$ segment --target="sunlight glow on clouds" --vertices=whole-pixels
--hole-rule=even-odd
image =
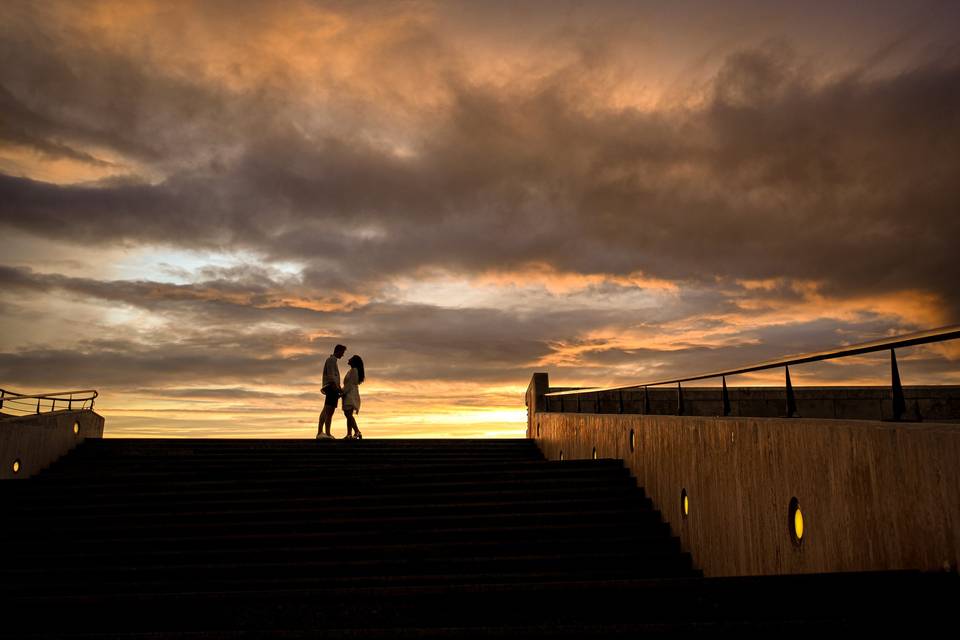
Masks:
[[[174,284],[186,284],[203,280],[203,272],[214,270],[227,271],[251,266],[260,267],[264,266],[263,257],[249,250],[221,252],[181,250],[175,247],[138,247],[125,252],[122,258],[111,263],[110,277],[120,280],[149,280]],[[304,266],[291,261],[273,261],[265,265],[273,277],[281,277],[300,278]]]
[[[517,435],[524,426],[522,395],[532,370],[546,368],[560,386],[621,384],[719,368],[960,321],[960,268],[955,245],[960,233],[960,67],[957,5],[938,1],[802,3],[750,0],[715,2],[378,2],[174,3],[149,1],[35,2],[12,0],[0,22],[0,387],[26,391],[97,387],[112,434],[311,436],[321,401],[317,388],[323,361],[338,341],[368,363],[361,426],[368,435]],[[946,345],[903,354],[904,384],[957,381],[958,347]],[[797,384],[873,383],[885,377],[879,360],[797,370]],[[773,374],[744,377],[744,383],[780,384]]]

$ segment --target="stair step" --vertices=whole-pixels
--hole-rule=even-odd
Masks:
[[[313,506],[319,509],[328,506],[390,505],[394,506],[451,503],[471,504],[498,501],[568,500],[576,501],[612,498],[646,500],[645,492],[631,485],[632,481],[626,478],[620,483],[596,483],[572,487],[557,487],[545,485],[533,490],[528,489],[508,488],[498,491],[426,492],[385,493],[375,494],[371,492],[303,495],[290,495],[260,491],[199,494],[169,494],[128,496],[124,501],[83,501],[83,496],[71,503],[48,505],[35,501],[25,500],[9,507],[10,523],[17,518],[32,518],[53,515],[60,517],[96,516],[121,511],[130,515],[156,513],[177,508],[187,511],[213,504],[240,509],[255,509],[271,506],[276,508]]]
[[[285,562],[265,562],[252,558],[233,563],[179,564],[174,560],[164,565],[97,565],[73,567],[37,567],[5,570],[11,580],[23,591],[33,582],[48,591],[54,583],[59,589],[70,585],[90,588],[94,585],[112,583],[130,589],[142,584],[190,585],[195,588],[202,584],[231,580],[240,583],[268,581],[304,581],[340,578],[433,575],[456,576],[460,575],[507,574],[519,575],[536,574],[554,571],[562,574],[583,571],[606,575],[611,572],[640,576],[676,575],[691,570],[689,556],[668,550],[637,550],[614,552],[569,552],[557,555],[475,555],[445,557],[408,557],[404,555],[381,558],[332,556],[307,558]]]
[[[490,538],[476,537],[455,540],[443,539],[425,541],[418,537],[399,543],[394,537],[387,541],[350,539],[321,540],[322,546],[309,539],[299,545],[291,544],[289,540],[263,541],[256,545],[220,546],[215,548],[161,549],[136,546],[101,548],[94,547],[49,549],[47,545],[35,552],[22,552],[8,559],[9,569],[49,566],[75,567],[92,565],[99,566],[140,566],[188,562],[210,564],[240,560],[255,557],[262,561],[288,561],[314,557],[329,557],[334,554],[356,555],[364,558],[423,557],[447,557],[464,554],[465,550],[481,555],[494,552],[506,554],[535,552],[559,554],[582,546],[596,538],[596,532],[536,529],[536,536]],[[630,530],[614,529],[604,539],[604,550],[628,550],[636,546],[651,550],[680,552],[679,539],[667,535],[643,536]]]
[[[124,553],[145,548],[166,552],[189,550],[230,549],[247,548],[252,545],[266,549],[284,545],[297,547],[312,546],[334,546],[351,542],[374,544],[385,539],[384,532],[377,528],[365,527],[356,529],[292,532],[288,531],[254,533],[235,531],[219,536],[148,536],[137,538],[108,536],[84,540],[81,547],[70,535],[52,536],[47,540],[18,539],[16,543],[19,553],[41,556],[48,554],[52,557],[59,553],[71,554],[78,550],[94,553]],[[423,542],[427,533],[431,544],[467,544],[472,540],[508,541],[512,539],[551,539],[562,536],[573,536],[582,544],[594,544],[616,534],[631,534],[639,544],[669,538],[669,526],[663,523],[641,525],[618,522],[579,522],[544,525],[527,523],[519,526],[505,526],[501,525],[478,527],[469,521],[455,523],[446,527],[389,531],[389,539],[398,544]]]
[[[474,527],[572,524],[583,520],[584,514],[579,511],[550,510],[511,514],[484,514],[463,518],[444,514],[419,517],[392,516],[388,517],[348,517],[328,518],[321,514],[306,514],[296,519],[288,518],[281,520],[259,520],[241,516],[211,522],[181,523],[176,521],[141,525],[123,524],[105,528],[81,528],[67,532],[44,528],[30,531],[29,535],[37,541],[67,539],[75,543],[90,539],[102,538],[106,534],[127,536],[161,533],[165,536],[220,536],[234,533],[259,534],[271,532],[307,532],[320,527],[332,531],[345,531],[353,529],[362,529],[388,535],[397,530],[420,531],[428,532],[436,528],[450,528],[467,523]],[[660,523],[660,512],[623,509],[607,509],[590,512],[591,521],[625,525],[639,523]]]
[[[35,515],[31,520],[11,519],[7,530],[18,533],[42,531],[53,526],[65,531],[76,529],[95,530],[105,528],[133,529],[140,527],[156,527],[158,520],[165,523],[175,518],[177,526],[184,527],[194,524],[245,522],[251,520],[282,520],[299,519],[311,521],[335,521],[358,517],[363,518],[397,517],[412,518],[441,516],[452,517],[471,517],[497,514],[505,516],[533,513],[566,512],[574,508],[586,516],[595,511],[623,509],[647,512],[653,509],[649,499],[635,497],[626,499],[614,496],[609,498],[554,500],[537,499],[464,503],[460,502],[392,505],[383,504],[304,506],[241,508],[234,504],[207,503],[202,509],[165,510],[139,514],[117,510],[97,513],[73,513],[62,515],[54,511]]]
[[[41,475],[38,484],[67,484],[84,480],[87,487],[116,481],[141,483],[226,478],[335,478],[339,476],[366,477],[386,477],[430,475],[437,476],[480,476],[541,473],[546,469],[551,473],[567,473],[589,471],[621,470],[623,466],[620,461],[599,460],[584,461],[568,465],[531,460],[507,461],[500,460],[494,461],[465,460],[461,462],[432,460],[419,462],[405,460],[396,462],[368,461],[362,464],[350,461],[321,461],[314,460],[298,462],[272,461],[268,464],[240,462],[197,462],[170,464],[129,465],[121,468],[110,465],[97,465],[97,483],[89,483],[89,469],[78,467],[71,469],[56,469]]]
[[[48,480],[42,474],[23,487],[11,487],[11,493],[19,492],[24,496],[53,490],[62,495],[86,494],[99,492],[112,494],[157,491],[194,491],[210,488],[226,487],[231,489],[260,486],[283,488],[291,486],[320,485],[329,490],[353,487],[364,488],[381,485],[405,486],[411,484],[456,485],[484,482],[516,482],[577,481],[587,478],[600,480],[630,477],[622,464],[615,465],[594,461],[602,464],[587,466],[537,465],[504,473],[497,470],[409,468],[358,470],[347,475],[346,469],[319,469],[310,475],[282,470],[260,473],[211,473],[192,476],[185,474],[173,476],[151,475],[110,478],[97,474],[95,478],[61,480],[54,477]]]

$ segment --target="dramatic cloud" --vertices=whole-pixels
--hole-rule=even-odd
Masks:
[[[960,321],[960,267],[953,246],[960,235],[960,42],[950,27],[960,16],[953,3],[878,3],[867,13],[854,2],[799,9],[786,2],[676,3],[661,7],[620,3],[325,3],[301,1],[281,3],[10,3],[0,27],[0,233],[9,239],[0,261],[0,385],[37,388],[98,385],[129,407],[158,396],[182,402],[251,402],[252,382],[308,411],[309,389],[332,342],[346,341],[366,357],[382,394],[416,416],[442,406],[466,406],[492,389],[500,409],[512,405],[533,368],[547,368],[572,384],[619,382],[699,370]],[[951,376],[950,350],[917,354],[913,371],[927,381]],[[880,366],[813,369],[816,380],[877,380]]]

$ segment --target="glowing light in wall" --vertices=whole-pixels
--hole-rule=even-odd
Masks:
[[[789,521],[791,537],[794,543],[799,545],[803,541],[804,531],[804,521],[802,512],[799,506],[799,501],[795,497],[791,499],[789,509]]]

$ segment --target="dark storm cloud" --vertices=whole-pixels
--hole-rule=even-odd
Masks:
[[[223,300],[227,293],[259,291],[249,280],[271,289],[276,284],[259,268],[210,269],[212,274],[234,276],[237,281],[213,280],[190,285],[143,282],[105,281],[37,273],[24,269],[0,268],[0,286],[16,299],[37,294],[92,297],[148,310],[170,320],[162,327],[130,336],[120,329],[113,337],[78,341],[71,348],[24,347],[0,354],[0,378],[22,387],[62,387],[91,386],[140,393],[144,386],[156,389],[201,386],[201,391],[180,390],[169,397],[243,400],[250,395],[238,390],[203,391],[212,385],[234,385],[248,390],[253,385],[281,385],[293,390],[315,378],[333,344],[342,341],[365,358],[371,377],[405,383],[469,380],[474,383],[515,384],[519,372],[547,368],[559,379],[601,384],[634,382],[707,371],[842,343],[851,335],[883,336],[889,326],[889,317],[866,317],[844,322],[833,320],[799,321],[763,327],[741,326],[710,315],[737,312],[724,296],[694,295],[695,303],[688,307],[681,301],[673,311],[642,314],[632,328],[621,308],[544,309],[535,313],[485,308],[442,308],[428,305],[373,302],[359,307],[331,312],[265,307]],[[653,335],[663,334],[677,319],[702,331],[724,331],[728,337],[715,346],[706,346],[694,335],[676,338],[662,348],[621,346],[615,339],[620,330],[641,329]],[[824,369],[820,378],[841,380],[843,373],[878,372],[878,367]],[[931,360],[920,363],[925,373],[949,370],[949,363]],[[598,330],[608,337],[572,339]]]
[[[284,323],[316,329],[333,328],[366,342],[454,354],[460,348],[523,360],[543,355],[541,340],[555,340],[576,332],[622,323],[625,311],[615,304],[597,305],[605,297],[613,300],[635,289],[607,284],[560,297],[549,296],[556,304],[546,309],[446,307],[405,302],[371,301],[357,304],[333,294],[311,300],[298,297],[299,282],[294,278],[277,278],[265,269],[249,266],[234,268],[205,267],[200,273],[214,278],[185,284],[135,280],[100,280],[37,272],[27,268],[0,265],[0,288],[17,297],[23,294],[67,294],[78,299],[94,299],[138,308],[173,317],[178,322],[211,324]],[[643,321],[655,325],[702,313],[736,313],[737,305],[720,292],[690,290],[672,295],[669,306],[653,307],[643,313]],[[479,354],[464,352],[463,359],[476,358]]]
[[[57,8],[83,12],[81,7],[12,3],[0,28],[0,140],[29,145],[43,152],[99,163],[103,161],[90,154],[81,153],[69,145],[86,145],[162,166],[207,148],[212,138],[227,143],[235,138],[234,127],[243,125],[243,111],[219,88],[179,78],[100,43],[74,39],[77,35],[55,28]]]
[[[265,293],[282,287],[258,269],[211,269],[212,274],[240,276],[240,280],[212,280],[186,285],[139,281],[106,281],[38,273],[22,268],[0,267],[0,286],[16,298],[41,294],[100,300],[147,310],[169,322],[134,339],[121,333],[114,338],[78,343],[74,350],[24,349],[0,355],[0,379],[15,380],[22,385],[64,383],[88,377],[92,383],[110,386],[218,382],[244,385],[251,378],[278,384],[294,384],[316,373],[335,342],[346,342],[352,351],[360,352],[380,378],[402,380],[468,380],[498,383],[514,381],[518,368],[527,368],[554,352],[554,344],[564,342],[572,333],[621,324],[624,312],[615,308],[546,309],[536,313],[488,308],[444,308],[422,304],[373,302],[360,306],[330,311],[263,305]],[[700,296],[696,312],[705,308]],[[674,313],[684,315],[682,303]],[[62,358],[63,367],[50,366]]]
[[[875,80],[860,72],[816,83],[784,49],[773,47],[730,55],[713,82],[712,96],[704,108],[650,113],[584,107],[591,67],[573,64],[531,90],[512,94],[457,80],[448,83],[453,100],[447,113],[420,136],[412,157],[398,157],[373,144],[343,133],[315,139],[276,125],[273,113],[254,111],[245,117],[271,126],[244,142],[245,152],[227,164],[175,173],[160,183],[58,186],[9,176],[0,179],[0,223],[41,234],[90,242],[159,242],[186,247],[244,246],[273,257],[302,259],[320,282],[352,259],[350,275],[335,276],[346,286],[431,266],[466,271],[514,266],[540,260],[571,271],[621,273],[639,270],[654,276],[683,279],[792,277],[816,279],[840,293],[921,287],[953,298],[959,270],[949,240],[960,235],[960,186],[954,177],[960,161],[960,66],[948,60]],[[218,130],[199,120],[196,135],[211,141]],[[43,138],[43,129],[23,134]]]
[[[128,388],[135,379],[139,384],[176,386],[191,381],[205,380],[209,383],[233,383],[244,380],[247,384],[263,384],[289,376],[304,376],[322,366],[324,356],[274,357],[260,357],[266,350],[256,348],[263,337],[224,336],[221,332],[210,332],[205,339],[195,336],[185,344],[168,343],[163,345],[147,346],[133,341],[121,340],[84,342],[71,349],[36,349],[0,354],[0,379],[16,381],[18,385],[47,387],[51,385],[78,388],[86,384],[96,387]]]
[[[121,339],[82,342],[70,349],[28,349],[0,354],[0,378],[24,386],[75,386],[79,384],[122,389],[145,385],[150,386],[204,384],[278,384],[292,386],[318,376],[333,343],[343,341],[359,347],[371,371],[381,380],[464,380],[505,383],[515,381],[518,358],[547,352],[544,344],[521,339],[480,342],[454,339],[452,335],[436,336],[412,328],[394,333],[380,331],[373,335],[361,332],[329,339],[312,339],[301,334],[287,333],[275,335],[264,329],[251,333],[224,331],[221,326],[200,332],[182,331],[177,335],[167,334],[155,336],[155,343]],[[283,356],[283,348],[293,348],[309,352]],[[405,336],[417,341],[408,343],[398,341]],[[463,323],[471,329],[479,324]]]
[[[356,306],[352,300],[345,300],[333,292],[297,300],[295,290],[299,286],[289,281],[274,281],[261,272],[245,270],[242,278],[221,278],[183,285],[146,281],[105,281],[54,274],[35,273],[29,269],[0,266],[0,286],[13,293],[65,293],[77,299],[91,299],[135,307],[189,322],[208,324],[267,321],[306,322],[323,318],[332,310],[343,310]]]
[[[64,157],[99,166],[110,166],[110,163],[96,158],[56,140],[55,124],[43,116],[31,111],[10,94],[4,87],[0,86],[0,111],[3,115],[0,125],[0,141],[31,147],[45,155],[53,158]]]
[[[318,391],[312,393],[308,392],[300,393],[279,393],[269,392],[252,388],[234,387],[227,388],[147,388],[131,390],[131,393],[146,396],[158,396],[166,398],[201,399],[251,400],[262,399],[270,400],[283,399],[296,399],[312,401],[322,400],[324,396]]]

